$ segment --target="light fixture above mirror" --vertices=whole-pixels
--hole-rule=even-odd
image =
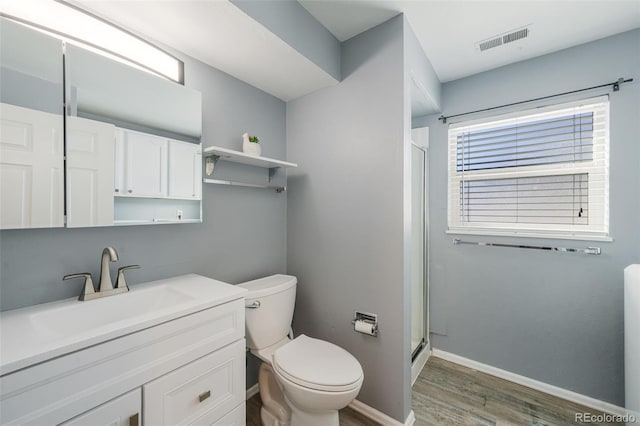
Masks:
[[[66,1],[50,0],[0,0],[0,15],[13,19],[68,42],[146,71],[179,83],[184,83],[183,63],[175,57],[129,32],[122,29],[73,5]]]

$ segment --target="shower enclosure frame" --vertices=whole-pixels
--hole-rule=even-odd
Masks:
[[[423,203],[422,204],[422,259],[423,263],[422,268],[423,297],[422,310],[422,338],[418,345],[414,346],[413,334],[414,330],[413,310],[412,308],[411,342],[412,383],[414,382],[425,364],[430,353],[429,322],[429,241],[429,159],[428,128],[412,129],[412,166],[415,149],[419,150],[422,154],[422,168],[421,172],[422,192]],[[412,186],[413,182],[414,170],[412,170]],[[412,293],[414,283],[412,281]]]

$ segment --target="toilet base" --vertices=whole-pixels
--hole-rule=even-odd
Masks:
[[[290,421],[284,421],[275,417],[272,413],[265,409],[265,407],[261,407],[261,419],[264,426],[290,426]]]
[[[262,422],[266,426],[290,426],[291,411],[290,407],[286,404],[282,390],[278,383],[273,370],[270,365],[263,362],[260,367],[258,376],[258,380],[260,389],[260,397],[262,402],[261,415]]]
[[[338,410],[331,410],[320,413],[313,413],[301,411],[294,406],[285,395],[285,400],[291,409],[291,426],[339,426],[339,414]]]

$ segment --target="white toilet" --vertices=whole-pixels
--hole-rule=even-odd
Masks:
[[[261,417],[265,426],[339,426],[338,410],[348,405],[359,393],[364,377],[361,365],[349,352],[331,343],[303,335],[291,340],[292,334],[290,329],[294,311],[297,277],[279,274],[239,284],[249,291],[246,296],[246,340],[251,352],[263,361],[259,374],[259,384],[262,403]]]

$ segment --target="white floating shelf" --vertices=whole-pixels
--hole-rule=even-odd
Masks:
[[[238,163],[265,168],[290,168],[299,166],[297,164],[261,156],[254,156],[246,154],[242,152],[214,146],[203,149],[203,156],[205,157],[218,156],[220,160]]]

